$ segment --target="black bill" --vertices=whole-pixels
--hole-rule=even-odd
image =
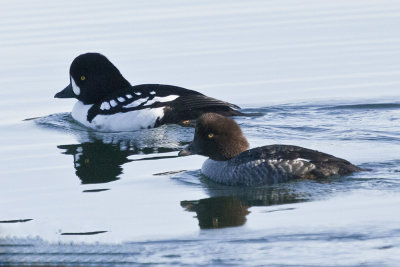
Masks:
[[[56,94],[55,94],[54,98],[76,98],[76,96],[74,92],[73,91],[71,84],[68,85],[68,86],[61,91]]]

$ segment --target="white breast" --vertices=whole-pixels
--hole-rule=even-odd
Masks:
[[[79,100],[74,106],[72,112],[72,116],[74,119],[87,127],[94,129],[98,131],[110,132],[129,131],[134,131],[150,127],[154,127],[156,122],[158,118],[161,119],[164,115],[163,107],[150,109],[145,109],[134,111],[122,113],[118,113],[110,115],[97,115],[91,122],[87,121],[87,117],[88,111],[93,105],[85,105]]]

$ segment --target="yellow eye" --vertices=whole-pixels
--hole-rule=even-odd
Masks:
[[[80,78],[83,82],[86,78],[83,74]]]
[[[213,133],[209,133],[208,136],[209,139],[211,139],[215,136],[214,135]]]

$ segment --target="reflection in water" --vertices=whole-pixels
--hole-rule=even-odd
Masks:
[[[224,186],[216,186],[214,185],[207,188],[210,194],[215,196],[209,198],[192,201],[181,201],[181,206],[185,208],[187,211],[196,212],[199,225],[201,229],[218,228],[237,226],[243,225],[246,221],[246,215],[250,213],[248,209],[253,206],[268,206],[301,202],[306,200],[301,194],[297,194],[292,190],[281,187],[255,188],[239,188],[237,187],[231,188]]]
[[[34,219],[18,219],[14,220],[0,220],[0,223],[22,223],[31,221]]]
[[[218,228],[235,226],[239,226],[244,224],[246,220],[246,216],[249,212],[247,206],[236,197],[215,197],[213,198],[202,199],[197,201],[182,201],[181,206],[185,208],[187,211],[196,212],[199,223],[200,228],[204,229],[211,228]]]
[[[81,180],[83,184],[106,183],[119,179],[119,175],[122,174],[122,164],[128,162],[129,151],[122,151],[119,146],[111,144],[105,144],[101,141],[97,141],[92,143],[87,142],[82,144],[64,145],[60,145],[58,148],[67,150],[62,154],[73,155],[74,161],[74,166],[76,170],[76,174]]]
[[[128,162],[144,160],[154,160],[173,157],[177,156],[162,156],[161,154],[180,150],[191,141],[194,129],[175,125],[165,125],[161,127],[132,132],[117,132],[109,133],[93,131],[75,122],[70,113],[59,113],[43,117],[34,120],[37,125],[44,128],[71,134],[77,138],[77,144],[60,145],[57,147],[63,150],[63,154],[72,155],[74,160],[74,167],[77,175],[83,184],[93,184],[106,183],[118,180],[123,172],[122,165]],[[128,159],[128,156],[137,155],[145,155],[154,154],[154,157],[148,157]],[[98,192],[105,191],[105,189],[98,189],[89,191],[85,190],[85,192]]]
[[[64,232],[60,234],[62,235],[95,235],[109,232],[107,231],[94,231],[92,232],[81,232],[77,233],[73,232]]]
[[[81,192],[88,193],[94,193],[106,191],[110,190],[109,188],[105,188],[103,189],[94,189],[84,190]]]
[[[64,145],[60,145],[57,147],[66,151],[62,154],[73,155],[75,171],[80,180],[81,178],[82,184],[91,184],[106,183],[118,180],[123,172],[122,165],[128,162],[140,160],[149,160],[158,159],[164,157],[155,157],[139,159],[127,159],[131,155],[142,154],[165,153],[175,151],[178,149],[174,149],[162,147],[149,147],[141,148],[137,147],[121,148],[121,144],[107,144],[100,140],[96,140],[92,142],[87,142],[80,144]],[[105,189],[91,190],[90,192],[95,192],[105,191]]]

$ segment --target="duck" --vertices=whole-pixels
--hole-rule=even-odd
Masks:
[[[74,120],[87,127],[97,131],[108,132],[131,131],[156,127],[166,124],[184,124],[195,119],[205,112],[213,112],[227,116],[239,116],[244,114],[239,111],[240,107],[236,105],[207,96],[199,92],[181,87],[171,85],[155,84],[144,84],[132,86],[123,76],[116,66],[106,57],[99,53],[86,53],[78,56],[72,61],[69,72],[69,85],[59,92],[55,94],[55,98],[77,98],[71,114]]]
[[[201,171],[208,179],[214,182],[230,186],[259,186],[268,185],[302,179],[320,180],[335,176],[342,176],[364,170],[346,160],[319,151],[292,145],[284,145],[280,144],[268,145],[249,149],[249,144],[238,124],[233,119],[214,113],[204,113],[197,119],[193,141],[185,148],[179,152],[178,156],[186,156],[196,154],[208,157],[202,166]]]

